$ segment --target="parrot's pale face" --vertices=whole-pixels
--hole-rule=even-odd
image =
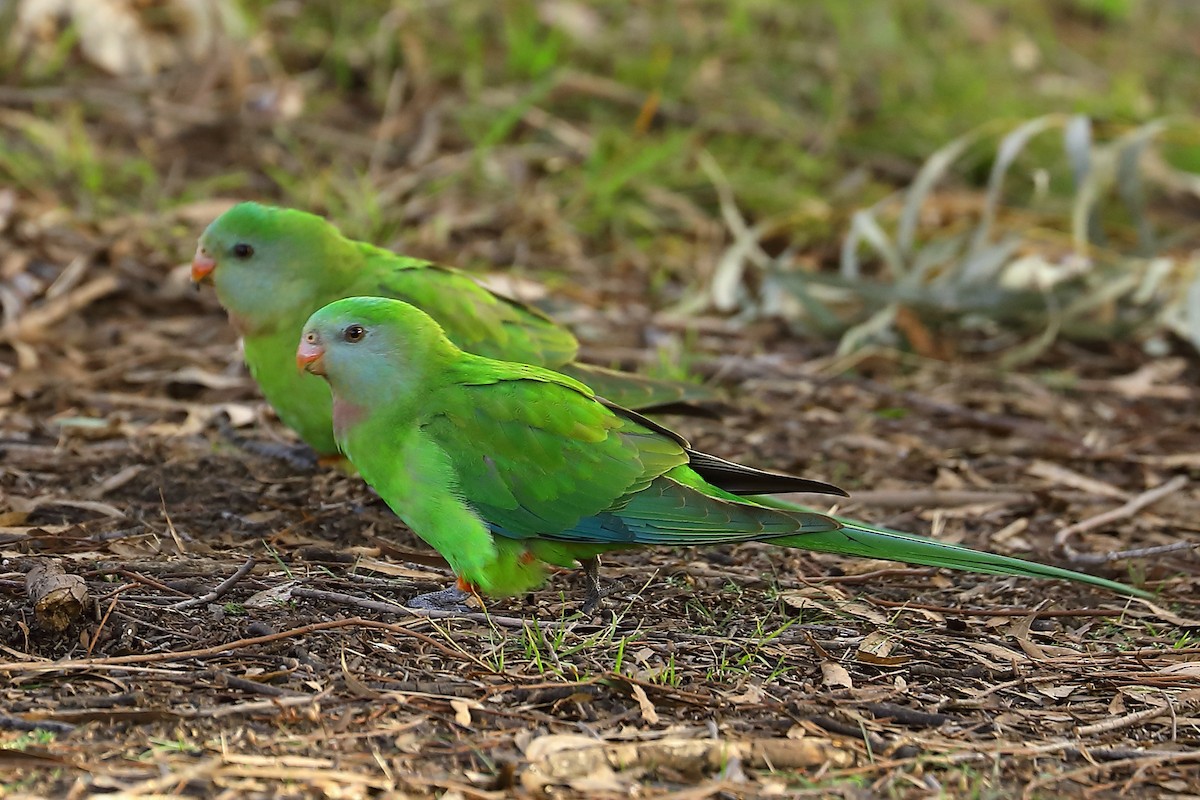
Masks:
[[[449,347],[436,323],[416,309],[379,298],[350,298],[327,305],[313,314],[304,327],[296,352],[297,368],[324,377],[334,390],[335,399],[385,398],[420,389],[422,378],[443,356],[442,350]],[[412,318],[396,319],[398,313]]]
[[[231,320],[242,335],[270,333],[298,310],[314,307],[331,282],[336,282],[337,258],[319,258],[333,247],[337,237],[326,237],[325,225],[298,225],[268,209],[247,203],[235,207],[212,223],[200,238],[192,265],[192,280],[198,283],[210,282],[215,286],[220,302],[229,312]],[[321,264],[321,274],[313,275],[313,264]]]

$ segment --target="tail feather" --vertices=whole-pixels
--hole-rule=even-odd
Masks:
[[[788,536],[770,539],[770,544],[824,552],[898,561],[910,564],[989,574],[1067,580],[1090,585],[1133,597],[1153,598],[1151,593],[1114,581],[1080,572],[973,549],[868,524],[844,517],[833,517],[843,526],[838,530]],[[770,497],[753,497],[754,502],[775,508],[800,512],[813,512],[811,508]]]

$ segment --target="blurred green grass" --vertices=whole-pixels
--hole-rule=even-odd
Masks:
[[[220,59],[137,80],[106,77],[71,54],[78,33],[68,28],[40,60],[6,42],[1,87],[25,93],[24,113],[0,118],[0,179],[93,216],[154,211],[221,193],[262,198],[330,214],[351,234],[458,262],[502,262],[524,256],[531,269],[552,272],[581,254],[611,263],[647,264],[645,286],[658,304],[676,301],[712,277],[714,241],[704,225],[721,222],[717,188],[697,162],[702,150],[713,155],[746,222],[772,228],[762,246],[810,253],[818,264],[833,264],[851,213],[911,182],[923,160],[947,142],[983,124],[1003,126],[1055,111],[1087,114],[1101,130],[1121,131],[1166,114],[1190,112],[1200,89],[1194,38],[1200,7],[1183,0],[954,1],[950,0],[764,0],[651,3],[503,0],[418,3],[247,0],[228,6]],[[994,150],[969,149],[954,179],[967,188],[985,184]],[[1200,165],[1200,139],[1184,136],[1168,143],[1169,158],[1179,166]],[[170,103],[205,110],[203,122],[163,121],[153,108],[166,96]],[[299,115],[252,112],[291,91],[304,100]],[[1059,145],[1036,140],[1020,158],[1034,164],[1063,159]],[[207,136],[219,142],[217,157],[200,156],[177,144]],[[39,86],[73,89],[68,99],[37,100]],[[98,89],[128,93],[124,108]]]

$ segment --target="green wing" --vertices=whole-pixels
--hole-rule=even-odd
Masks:
[[[428,406],[435,409],[420,428],[448,454],[459,481],[458,490],[488,523],[510,537],[521,538],[568,530],[581,519],[599,513],[628,494],[645,488],[658,476],[687,461],[686,449],[675,439],[667,438],[611,411],[593,399],[590,389],[564,376],[527,365],[489,362],[485,365],[467,357],[457,365],[454,384]]]
[[[646,377],[579,362],[573,362],[553,367],[559,371],[584,383],[594,390],[596,394],[623,407],[634,408],[646,413],[676,413],[714,418],[721,418],[720,409],[708,407],[720,403],[715,392],[706,386]]]
[[[377,295],[402,300],[422,309],[441,325],[452,342],[467,352],[500,360],[532,364],[561,371],[582,382],[607,399],[624,406],[645,410],[717,416],[714,412],[694,404],[715,401],[715,393],[703,386],[656,379],[574,362],[579,345],[572,333],[535,308],[491,292],[465,273],[426,261],[404,257],[366,244],[358,244],[364,255],[364,269],[350,290],[350,294]]]
[[[536,364],[553,368],[573,361],[579,345],[570,332],[536,309],[493,293],[462,272],[421,260],[404,257],[367,245],[360,245],[366,254],[362,275],[356,280],[351,293],[385,296],[405,301],[423,310],[440,324],[452,342],[467,352],[502,360]]]
[[[644,488],[624,496],[603,512],[580,520],[573,527],[551,535],[547,538],[580,543],[604,543],[623,546],[636,545],[662,545],[679,546],[712,545],[761,540],[768,541],[793,535],[825,533],[836,530],[840,525],[830,517],[815,513],[787,513],[742,501],[735,496],[708,485],[687,466],[680,466],[657,478]]]
[[[642,425],[637,416],[618,414],[595,400],[587,388],[564,376],[526,365],[487,363],[465,358],[451,390],[429,405],[437,408],[420,428],[448,454],[459,482],[458,491],[497,535],[513,538],[542,537],[571,543],[622,546],[642,544],[713,544],[836,529],[837,523],[822,515],[788,513],[739,502],[735,496],[708,484],[686,465],[691,454],[682,439],[655,426]]]

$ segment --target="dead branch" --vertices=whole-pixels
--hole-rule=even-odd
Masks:
[[[141,654],[108,658],[66,660],[62,661],[30,661],[0,662],[0,672],[27,672],[38,673],[64,671],[83,671],[96,668],[208,658],[229,651],[303,636],[320,631],[344,628],[361,627],[383,630],[422,641],[455,660],[468,661],[490,673],[492,669],[479,659],[463,650],[452,648],[426,635],[398,625],[355,617],[312,624],[276,633],[242,639],[211,647],[180,651]]]
[[[88,604],[88,592],[86,584],[80,576],[66,573],[60,561],[52,559],[39,559],[27,574],[25,588],[26,594],[33,606],[36,619],[43,629],[59,634],[81,617]]]
[[[252,555],[236,572],[210,592],[202,596],[179,602],[169,607],[173,610],[183,610],[207,604],[216,600],[225,594],[252,570],[256,563]]]
[[[363,598],[343,593],[297,587],[289,590],[293,596],[336,603],[353,606],[373,611],[420,618],[439,619],[464,619],[507,627],[519,628],[531,625],[531,621],[519,618],[481,613],[446,611],[434,609],[416,609],[397,604]],[[562,627],[562,621],[549,621],[537,621],[537,625],[542,628]]]
[[[0,341],[29,341],[43,338],[47,332],[53,330],[55,324],[70,315],[76,313],[101,298],[118,290],[122,285],[115,275],[104,275],[85,284],[70,292],[54,297],[20,317],[15,323],[0,331]]]
[[[1188,478],[1183,475],[1177,475],[1169,481],[1132,498],[1122,506],[1065,527],[1056,534],[1055,545],[1060,548],[1071,561],[1077,560],[1082,554],[1070,545],[1069,540],[1075,535],[1098,528],[1120,520],[1129,518],[1141,510],[1181,489],[1188,484]]]

